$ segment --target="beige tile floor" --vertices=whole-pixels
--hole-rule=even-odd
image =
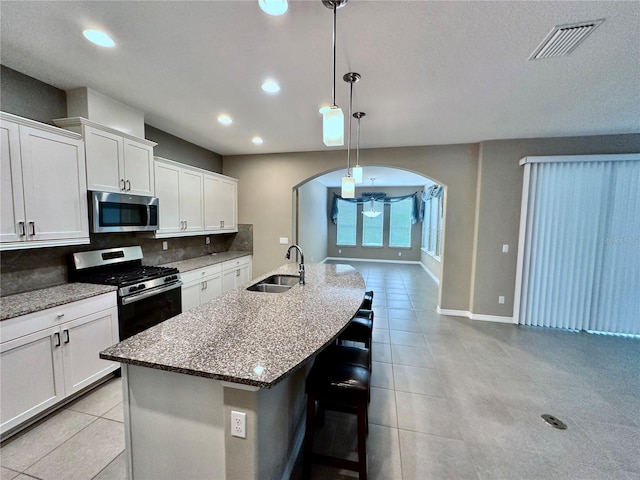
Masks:
[[[374,295],[375,318],[370,426],[367,449],[369,479],[485,479],[640,480],[640,344],[638,340],[475,321],[438,315],[435,310],[437,286],[419,266],[355,262]],[[6,443],[0,450],[1,480],[38,478],[44,480],[125,480],[125,469],[121,385],[117,378],[67,407],[24,434]],[[316,450],[355,458],[355,421],[351,415],[328,412],[325,424],[316,434]],[[354,477],[353,473],[314,465],[313,479],[342,479]],[[566,431],[557,430],[544,424],[539,415],[551,412],[569,425]],[[300,479],[300,458],[291,479]]]

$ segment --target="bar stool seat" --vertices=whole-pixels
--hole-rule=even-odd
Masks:
[[[374,295],[374,291],[366,291],[360,308],[365,309],[371,310],[372,308],[372,304]]]
[[[366,437],[368,428],[368,415],[367,410],[370,386],[370,370],[364,366],[348,363],[341,363],[335,355],[331,356],[327,355],[318,357],[307,377],[305,385],[307,401],[306,426],[303,463],[303,478],[309,478],[312,462],[325,464],[338,468],[342,468],[357,471],[361,480],[366,480],[367,471],[366,464]],[[357,427],[358,461],[318,454],[313,454],[313,441],[315,430],[316,401],[333,410],[335,406],[339,409],[355,410],[357,417]],[[335,347],[339,349],[345,347]]]
[[[372,339],[373,320],[370,318],[355,316],[339,336],[339,341],[351,341],[363,343],[366,348],[370,348]]]

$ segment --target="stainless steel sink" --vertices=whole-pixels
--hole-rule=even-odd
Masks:
[[[248,287],[246,290],[269,293],[281,293],[286,291],[295,285],[299,283],[299,277],[294,275],[272,275]]]

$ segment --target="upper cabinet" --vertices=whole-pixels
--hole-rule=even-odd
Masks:
[[[232,232],[237,232],[237,180],[232,178],[213,174],[204,174],[204,217],[205,229],[209,231]]]
[[[146,195],[154,195],[154,173],[153,148],[156,143],[121,132],[101,125],[81,117],[54,120],[56,124],[62,127],[82,134],[84,138],[87,169],[87,184],[89,190]]]
[[[13,115],[0,112],[1,209],[0,224],[0,249],[4,250],[89,243],[87,207],[87,193],[84,148],[81,136],[71,132]]]
[[[168,237],[237,232],[237,179],[231,178],[155,156],[155,187],[156,195],[159,199],[160,227],[155,237]]]

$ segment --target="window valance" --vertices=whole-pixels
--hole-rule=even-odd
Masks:
[[[338,200],[340,200],[351,203],[364,204],[371,202],[371,200],[385,204],[390,204],[402,201],[408,199],[412,199],[412,205],[411,222],[414,224],[423,220],[423,206],[422,197],[418,194],[422,192],[417,192],[407,195],[395,197],[388,197],[384,192],[363,192],[360,197],[354,198],[344,198],[339,195],[335,194],[332,202],[331,219],[334,224],[337,224],[338,214]]]

